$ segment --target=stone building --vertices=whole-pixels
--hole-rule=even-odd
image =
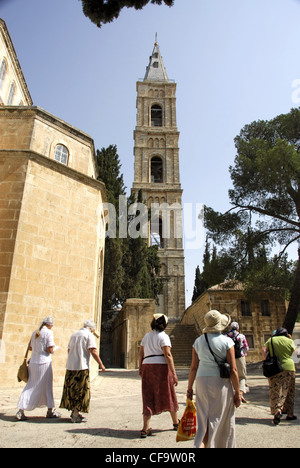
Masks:
[[[32,105],[32,99],[27,86],[26,82],[7,28],[5,23],[0,17],[0,106],[3,105]]]
[[[272,291],[261,291],[254,300],[247,299],[244,292],[242,283],[234,281],[230,281],[225,283],[214,286],[210,288],[204,293],[186,310],[181,323],[184,324],[195,325],[200,335],[204,326],[204,317],[207,312],[214,309],[218,310],[222,313],[227,313],[232,317],[232,321],[237,321],[240,326],[240,330],[246,337],[250,348],[247,359],[250,362],[260,361],[262,359],[261,354],[261,348],[277,327],[282,326],[286,313],[286,301]]]
[[[4,22],[1,19],[0,52],[0,88],[2,104],[0,108],[0,346],[0,387],[17,386],[17,370],[22,361],[30,337],[44,316],[52,315],[55,321],[54,333],[57,346],[62,349],[57,350],[53,358],[55,383],[62,384],[64,376],[68,342],[71,334],[82,326],[84,319],[93,318],[100,332],[101,317],[104,241],[104,222],[103,203],[105,199],[105,186],[97,178],[94,143],[91,137],[41,108],[33,106],[23,75]],[[15,92],[12,102],[6,97],[11,82],[15,83]],[[97,374],[97,366],[92,367],[92,377]]]
[[[132,191],[137,194],[141,190],[142,197],[151,213],[151,220],[149,228],[149,245],[158,245],[160,259],[162,266],[161,275],[168,278],[160,300],[159,311],[167,315],[170,320],[179,321],[185,311],[185,279],[182,222],[182,191],[180,181],[179,156],[179,135],[176,118],[176,83],[168,78],[158,44],[156,41],[143,81],[137,81],[137,123],[134,134],[135,145],[134,150],[135,161],[134,170],[134,181]]]

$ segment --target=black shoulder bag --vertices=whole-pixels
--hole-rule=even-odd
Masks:
[[[271,338],[271,344],[273,353],[272,357],[270,351],[265,361],[263,363],[263,375],[268,378],[272,377],[282,372],[283,370],[280,360],[275,354],[274,349],[273,342],[273,338]]]
[[[210,351],[214,358],[214,359],[218,366],[220,371],[220,377],[225,379],[229,379],[231,375],[231,369],[230,364],[226,361],[220,362],[216,359],[215,355],[212,350],[209,343],[208,338],[206,332],[205,334],[205,338],[208,345]]]

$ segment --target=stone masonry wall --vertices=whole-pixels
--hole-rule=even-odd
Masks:
[[[101,298],[95,297],[102,292],[102,269],[104,241],[98,237],[99,230],[103,229],[100,208],[102,183],[94,181],[91,185],[78,180],[75,173],[67,174],[68,169],[58,163],[28,154],[26,180],[24,185],[24,175],[26,166],[25,155],[23,160],[10,155],[9,160],[0,153],[0,160],[3,166],[8,167],[9,178],[0,184],[0,202],[4,207],[0,212],[1,227],[0,232],[0,243],[8,247],[1,253],[2,289],[1,319],[2,339],[5,344],[6,360],[0,366],[1,386],[16,385],[16,375],[31,334],[38,326],[44,316],[53,315],[55,322],[54,333],[56,344],[60,348],[53,357],[55,384],[62,384],[64,376],[68,342],[71,334],[82,326],[84,320],[93,317],[99,330],[101,321]],[[4,195],[7,203],[15,203],[15,211],[6,209],[3,199]],[[2,228],[6,215],[6,229]],[[10,193],[5,191],[11,183]],[[97,372],[96,366],[91,373]],[[9,242],[4,236],[10,236]]]

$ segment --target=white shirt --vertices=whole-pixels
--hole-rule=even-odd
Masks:
[[[164,356],[158,356],[164,353],[163,352],[162,347],[166,346],[171,347],[171,342],[169,336],[164,332],[160,332],[153,330],[144,336],[144,337],[140,345],[144,347],[144,357],[143,364],[166,364],[166,360]],[[149,356],[153,355],[157,356],[145,359],[145,357]]]
[[[32,354],[30,360],[30,364],[43,364],[48,363],[52,361],[51,355],[47,352],[47,348],[55,346],[53,332],[45,326],[40,330],[40,337],[36,338],[37,329],[33,334],[31,340]]]
[[[193,346],[197,354],[200,361],[199,366],[197,372],[197,377],[208,376],[220,376],[219,368],[214,359],[210,351],[208,346],[204,335],[202,335],[198,338],[197,338]],[[207,334],[210,346],[218,361],[221,362],[226,360],[228,350],[234,346],[234,343],[232,339],[219,333],[213,334]]]
[[[89,369],[90,363],[90,349],[97,349],[97,347],[94,335],[86,328],[82,328],[71,336],[68,347],[69,353],[66,368],[71,371],[85,370]]]

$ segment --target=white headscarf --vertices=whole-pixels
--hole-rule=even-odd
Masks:
[[[87,328],[91,330],[89,331],[94,331],[96,328],[95,322],[91,319],[90,319],[84,322],[84,328]]]
[[[48,316],[44,318],[41,323],[41,327],[43,324],[47,325],[52,326],[54,325],[54,321],[52,317],[50,316]]]

